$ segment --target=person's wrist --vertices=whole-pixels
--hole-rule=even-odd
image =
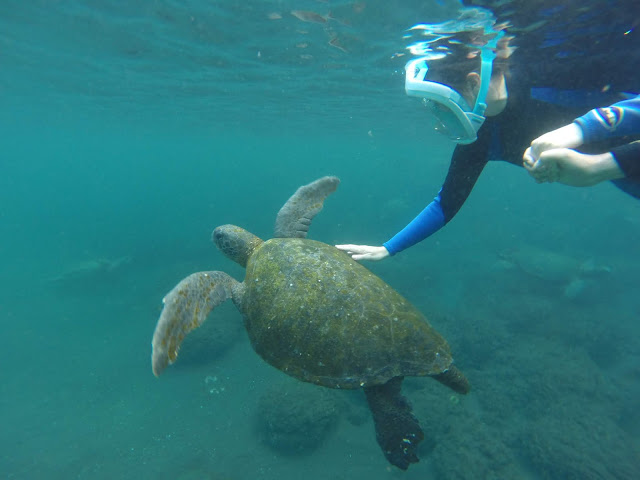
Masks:
[[[591,170],[591,174],[596,181],[599,182],[616,179],[623,178],[624,174],[615,159],[612,153],[609,152],[597,155],[594,155],[590,170]]]
[[[583,131],[581,127],[578,123],[574,122],[568,125],[567,125],[561,129],[561,133],[565,140],[565,148],[576,148],[582,145],[584,141],[584,136]]]

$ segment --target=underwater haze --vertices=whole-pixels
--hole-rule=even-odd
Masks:
[[[210,240],[214,226],[237,223],[264,239],[271,237],[277,211],[297,188],[327,174],[342,180],[310,227],[309,238],[329,243],[382,244],[403,227],[436,196],[447,171],[453,145],[431,130],[419,101],[404,95],[405,31],[416,23],[446,21],[461,7],[457,1],[368,1],[272,0],[256,2],[187,0],[97,1],[3,0],[0,4],[0,256],[0,320],[3,332],[0,390],[0,478],[13,479],[268,479],[575,479],[634,479],[640,471],[640,300],[638,295],[640,203],[607,183],[586,189],[536,183],[522,170],[504,162],[490,162],[464,207],[448,226],[424,242],[384,262],[364,264],[416,305],[450,344],[456,363],[473,384],[470,394],[461,397],[429,378],[406,378],[403,390],[426,434],[417,463],[404,472],[390,466],[382,455],[362,391],[344,392],[303,384],[268,365],[252,350],[239,313],[229,301],[186,339],[177,362],[158,379],[151,372],[151,340],[165,294],[182,278],[198,270],[223,270],[241,281],[245,271],[218,252]]]

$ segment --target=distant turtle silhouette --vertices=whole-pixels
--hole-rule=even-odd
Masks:
[[[500,261],[496,266],[507,267],[516,267],[521,271],[544,282],[549,285],[556,285],[561,287],[564,296],[570,299],[574,299],[582,295],[590,282],[595,282],[602,279],[612,272],[610,267],[596,264],[593,259],[583,260],[568,254],[545,249],[534,245],[523,244],[516,248],[500,253]]]

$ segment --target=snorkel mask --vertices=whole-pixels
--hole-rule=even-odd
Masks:
[[[471,144],[477,139],[477,132],[485,121],[486,99],[492,74],[493,61],[496,56],[495,49],[498,41],[505,33],[501,31],[481,48],[481,59],[480,86],[475,104],[472,110],[461,95],[453,89],[441,83],[425,80],[428,69],[427,59],[423,57],[409,61],[405,67],[405,89],[407,95],[421,98],[437,121],[436,130],[459,144]]]

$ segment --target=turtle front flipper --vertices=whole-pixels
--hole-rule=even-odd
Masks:
[[[325,198],[335,191],[340,181],[337,177],[325,176],[307,185],[301,187],[294,193],[280,210],[276,220],[274,237],[279,238],[306,238],[307,233],[312,220],[322,209]]]
[[[385,456],[389,462],[400,469],[405,470],[413,463],[418,463],[417,449],[419,442],[424,439],[424,434],[417,420],[413,415],[411,405],[400,393],[403,377],[396,377],[381,385],[368,387],[364,389],[373,417],[377,440]]]
[[[174,362],[177,357],[180,345],[187,334],[202,324],[212,310],[226,300],[233,297],[234,301],[238,306],[242,290],[242,285],[226,273],[217,271],[195,273],[185,278],[164,297],[163,301],[164,307],[155,329],[152,344],[152,367],[154,375],[159,376],[168,365]]]

